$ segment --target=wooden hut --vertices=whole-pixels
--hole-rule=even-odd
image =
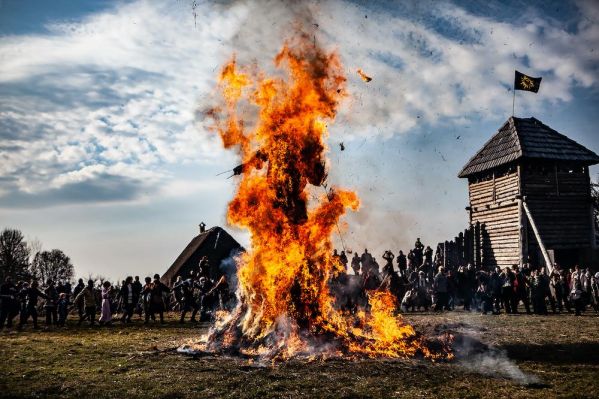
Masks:
[[[472,157],[459,173],[459,178],[468,178],[469,192],[469,216],[471,228],[475,233],[473,248],[479,252],[471,256],[487,268],[498,266],[503,267],[528,262],[553,268],[554,261],[567,268],[576,263],[589,262],[595,253],[596,241],[590,186],[589,166],[599,163],[599,157],[591,151],[534,118],[522,118],[510,117],[494,136]]]
[[[228,259],[244,250],[242,246],[230,235],[226,231],[220,227],[216,226],[206,230],[203,222],[200,226],[200,234],[194,237],[164,274],[161,279],[162,282],[169,285],[173,283],[178,275],[184,279],[188,278],[192,271],[196,272],[200,261],[205,255],[209,262],[210,267],[209,272],[211,278],[215,280],[224,274],[223,261]]]

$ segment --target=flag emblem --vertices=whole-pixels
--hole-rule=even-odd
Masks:
[[[537,78],[526,75],[518,71],[515,71],[515,77],[514,90],[518,90],[529,91],[537,93],[539,89],[542,77]]]

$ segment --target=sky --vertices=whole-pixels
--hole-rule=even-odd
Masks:
[[[325,49],[339,51],[347,75],[349,95],[334,123],[329,125],[329,182],[358,191],[362,209],[344,218],[344,242],[355,251],[367,247],[378,257],[385,250],[409,249],[417,236],[431,248],[467,227],[467,182],[456,177],[462,166],[511,115],[514,70],[543,78],[539,93],[516,92],[515,116],[534,117],[599,153],[599,71],[599,3],[591,1],[348,1],[293,2],[252,0],[238,1],[51,1],[0,0],[0,227],[19,228],[29,240],[38,239],[45,249],[60,248],[72,259],[77,276],[100,275],[111,278],[164,272],[198,231],[198,223],[222,226],[247,247],[248,233],[226,226],[226,207],[234,192],[236,180],[215,175],[238,164],[236,154],[223,150],[219,138],[209,131],[200,111],[212,103],[218,69],[235,54],[240,64],[255,63],[268,72],[274,70],[272,59],[299,19]],[[356,73],[359,67],[374,79],[365,84]],[[597,179],[599,168],[591,167],[592,177]]]

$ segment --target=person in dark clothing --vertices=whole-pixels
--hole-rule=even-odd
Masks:
[[[150,297],[149,312],[151,316],[155,319],[155,314],[158,313],[159,315],[161,325],[164,323],[164,316],[165,306],[163,294],[170,293],[170,289],[160,281],[160,276],[157,274],[154,275],[154,280],[151,284],[150,291]],[[146,315],[146,322],[149,321],[147,313]]]
[[[466,283],[465,292],[466,294],[464,298],[464,310],[471,310],[472,303],[477,286],[477,282],[476,273],[472,264],[468,264],[465,271],[465,285]]]
[[[423,261],[423,257],[424,245],[421,243],[420,238],[417,238],[414,246],[413,253],[414,253],[415,267],[419,267],[422,265]]]
[[[424,251],[424,262],[432,266],[433,264],[433,251],[431,247],[427,245]]]
[[[200,321],[204,321],[209,320],[216,302],[216,297],[212,294],[214,293],[213,289],[214,285],[213,281],[205,277],[200,277],[198,281],[197,286],[199,292],[200,316]]]
[[[448,303],[448,281],[445,275],[445,271],[444,267],[440,267],[438,272],[434,279],[433,285],[436,301],[434,309],[435,311],[450,310]]]
[[[66,294],[66,298],[67,302],[70,302],[71,297],[72,293],[72,287],[70,282],[68,280],[64,285],[64,293]]]
[[[448,287],[448,301],[447,305],[449,310],[453,310],[455,308],[455,304],[457,291],[457,284],[455,276],[452,270],[448,269],[446,277],[447,277]]]
[[[542,275],[539,271],[533,271],[531,274],[531,296],[533,304],[534,313],[540,315],[548,315],[545,299],[545,295],[546,289],[544,279]]]
[[[500,275],[502,270],[498,267],[490,274],[489,281],[489,285],[488,289],[490,294],[494,310],[493,311],[494,314],[499,314],[501,308],[502,284]]]
[[[67,317],[68,315],[68,310],[69,302],[67,298],[67,294],[64,292],[59,295],[59,298],[57,304],[58,321],[57,324],[59,326],[65,326]]]
[[[18,296],[17,288],[13,282],[10,276],[6,277],[5,281],[0,287],[0,299],[1,303],[0,308],[0,331],[4,326],[5,321],[8,328],[12,328],[13,319],[18,313],[18,301],[17,294]]]
[[[46,301],[44,307],[46,315],[46,326],[55,325],[57,324],[57,320],[58,318],[56,305],[58,300],[59,294],[52,280],[47,280],[47,286],[44,291],[46,297]]]
[[[383,268],[383,274],[388,274],[393,271],[393,260],[395,256],[394,255],[390,250],[386,250],[388,251],[385,251],[382,257],[386,262],[385,266]]]
[[[493,311],[493,303],[492,298],[491,291],[489,287],[488,282],[481,282],[477,290],[476,295],[480,304],[480,309],[482,314],[486,315],[488,312],[492,312],[494,314],[498,314]]]
[[[402,275],[406,274],[407,264],[407,259],[405,254],[400,250],[396,260],[399,272]]]
[[[24,286],[21,295],[24,299],[25,303],[25,311],[22,315],[21,319],[19,323],[19,328],[23,328],[23,325],[27,323],[29,317],[31,317],[33,322],[34,329],[39,328],[37,322],[38,315],[37,308],[38,299],[40,298],[47,299],[47,296],[38,289],[38,283],[36,280],[32,280],[30,286]]]
[[[135,289],[133,283],[133,277],[128,276],[125,281],[120,290],[120,294],[123,308],[123,314],[121,318],[121,323],[131,323],[131,319],[134,313],[136,303],[135,298]]]
[[[554,294],[555,298],[555,303],[557,310],[559,313],[563,312],[565,298],[567,295],[567,289],[564,283],[559,274],[553,273],[551,279],[551,288]],[[553,309],[555,314],[556,309]]]
[[[73,298],[76,298],[79,294],[85,287],[84,281],[80,278],[78,281],[78,283],[75,287],[73,291]],[[79,319],[82,319],[84,316],[84,305],[82,300],[78,304],[75,300],[77,307]]]
[[[145,277],[145,283],[142,290],[143,306],[143,310],[145,317],[144,324],[148,323],[150,319],[155,320],[155,315],[151,313],[151,306],[150,308],[151,301],[152,281],[151,277]]]
[[[574,270],[571,274],[570,291],[570,301],[574,304],[576,316],[580,316],[583,311],[585,310],[585,306],[582,294],[583,292],[583,287],[581,277],[582,277],[582,273],[579,266],[577,264]]]
[[[514,295],[512,296],[513,300],[511,307],[513,313],[518,313],[518,306],[520,301],[522,301],[524,305],[527,314],[531,314],[529,298],[528,292],[529,288],[529,282],[527,277],[523,271],[518,269],[517,265],[512,265],[513,274],[515,275],[514,286]]]
[[[348,259],[346,254],[345,251],[341,251],[341,253],[339,256],[339,260],[343,267],[344,272],[347,273],[347,271]]]
[[[362,274],[364,275],[371,271],[373,267],[373,258],[371,254],[369,253],[367,249],[365,249],[363,254],[362,254],[360,258],[362,269]]]
[[[353,271],[356,276],[360,274],[360,258],[356,252],[352,258],[351,265]]]
[[[142,311],[142,301],[140,301],[142,293],[143,288],[143,284],[141,283],[140,278],[139,276],[135,276],[133,284],[134,302],[135,306],[134,308],[134,312],[138,313],[138,314],[141,319]]]
[[[515,277],[509,267],[506,267],[500,276],[502,286],[501,287],[501,292],[502,300],[506,313],[511,314],[512,312],[512,307],[514,292],[514,285]]]
[[[186,313],[190,311],[192,312],[190,322],[196,322],[195,318],[199,308],[194,296],[194,289],[193,284],[191,280],[186,280],[175,286],[172,289],[178,291],[181,298],[181,309],[180,322],[182,325],[185,321],[185,317]]]

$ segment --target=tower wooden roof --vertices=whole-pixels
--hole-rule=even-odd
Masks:
[[[599,156],[590,150],[551,128],[535,118],[522,118],[510,117],[498,131],[468,162],[457,176],[463,178],[478,173],[483,172],[514,161],[521,158],[538,159],[546,159],[578,162],[589,165],[599,163]]]

